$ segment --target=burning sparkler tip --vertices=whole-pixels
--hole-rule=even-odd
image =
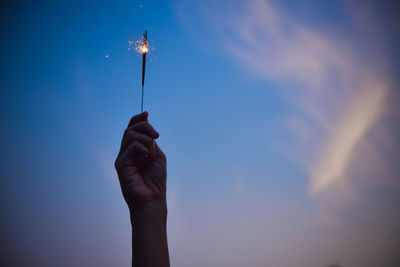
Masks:
[[[146,29],[143,35],[142,55],[143,58],[142,63],[142,96],[141,109],[143,112],[143,100],[144,90],[145,74],[146,56],[148,50],[147,35],[147,31]]]
[[[128,51],[132,50],[131,49],[143,55],[147,54],[149,52],[150,48],[147,41],[147,31],[146,29],[141,40],[136,40],[128,41]]]

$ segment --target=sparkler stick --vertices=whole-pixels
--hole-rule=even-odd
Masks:
[[[143,57],[142,64],[142,89],[141,106],[141,112],[143,112],[143,107],[144,89],[145,73],[146,59],[146,55],[148,51],[147,42],[147,31],[146,29],[143,35],[143,44],[141,52],[142,52],[142,59]]]

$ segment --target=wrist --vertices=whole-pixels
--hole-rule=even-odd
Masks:
[[[167,210],[166,202],[158,200],[159,201],[153,201],[139,206],[135,206],[135,209],[131,212],[132,232],[132,245],[133,253],[132,266],[139,267],[145,266],[152,267],[169,267],[169,261],[166,224]]]
[[[136,205],[134,209],[130,211],[131,223],[136,225],[149,224],[159,223],[166,224],[167,212],[167,205],[165,200],[156,200],[158,201],[153,201],[139,205]]]

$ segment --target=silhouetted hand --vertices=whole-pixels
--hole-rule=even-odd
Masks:
[[[166,196],[166,157],[155,141],[159,136],[158,132],[148,123],[148,112],[144,112],[135,116],[131,119],[122,139],[120,151],[115,162],[115,167],[117,171],[123,195],[131,211],[131,212],[142,207],[151,202],[157,201],[161,201],[165,202]]]
[[[115,165],[119,178],[123,195],[129,207],[131,215],[132,231],[132,267],[170,267],[166,228],[167,213],[166,194],[166,157],[154,140],[160,136],[148,122],[148,113],[144,112],[133,117],[130,121],[122,139],[120,151],[115,162]]]

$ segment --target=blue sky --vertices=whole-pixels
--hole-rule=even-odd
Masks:
[[[2,126],[0,159],[1,191],[1,248],[6,262],[22,265],[59,266],[128,266],[130,262],[130,226],[128,210],[123,200],[113,165],[123,131],[131,116],[140,111],[141,56],[128,50],[128,41],[138,39],[146,28],[152,48],[147,67],[144,104],[151,122],[160,134],[159,144],[168,158],[168,234],[172,266],[321,266],[335,262],[348,266],[377,266],[400,263],[394,249],[400,242],[396,236],[400,219],[398,211],[399,171],[396,161],[398,154],[398,59],[395,12],[397,5],[344,1],[328,2],[312,1],[233,1],[228,5],[222,1],[144,1],[10,3],[1,7],[0,120]]]

